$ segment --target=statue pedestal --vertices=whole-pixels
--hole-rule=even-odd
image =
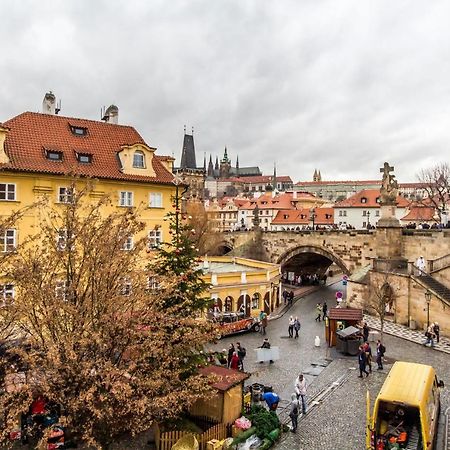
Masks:
[[[381,211],[381,217],[377,223],[377,228],[384,227],[392,227],[397,228],[401,227],[400,221],[396,218],[395,214],[396,210],[396,205],[381,205],[380,209]]]

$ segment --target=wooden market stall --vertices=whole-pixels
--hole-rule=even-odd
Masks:
[[[230,424],[234,422],[237,418],[241,416],[243,404],[243,397],[244,381],[251,376],[244,372],[240,372],[220,366],[211,365],[200,369],[200,373],[206,376],[213,376],[215,380],[212,385],[216,392],[207,399],[197,401],[190,409],[190,414],[195,417],[206,417],[219,423]]]
[[[362,321],[363,317],[363,310],[355,308],[331,308],[329,311],[328,316],[325,323],[325,333],[326,341],[329,347],[332,347],[336,345],[336,338],[337,340],[336,332],[344,329],[351,326],[356,327]]]

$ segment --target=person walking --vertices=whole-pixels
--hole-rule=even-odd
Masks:
[[[285,289],[284,288],[282,295],[284,302],[285,305],[287,303],[289,294],[287,290]]]
[[[268,323],[267,314],[266,315],[265,311],[260,311],[259,317],[260,327],[260,331],[262,335],[265,335],[266,333],[266,328]]]
[[[290,316],[288,324],[288,330],[289,338],[293,338],[294,326],[295,322],[293,316]]]
[[[434,347],[434,336],[435,338],[434,331],[434,325],[433,323],[429,325],[425,334],[426,338],[426,342],[424,344],[426,347],[429,343],[430,345],[430,347]]]
[[[301,324],[297,316],[296,316],[294,320],[294,323],[295,339],[298,339],[299,335],[300,334],[298,334],[301,327]]]
[[[376,358],[377,366],[378,364],[377,370],[383,370],[383,359],[386,349],[384,345],[382,344],[380,340],[377,340],[376,354]]]
[[[297,378],[296,377],[294,388],[295,386],[295,390],[297,397],[297,399],[301,399],[302,409],[302,413],[306,415],[307,409],[307,388],[306,379],[305,379],[303,374],[301,372]]]
[[[292,427],[291,428],[291,432],[296,433],[296,431],[298,424],[299,406],[299,402],[296,393],[292,393],[294,394],[291,394],[291,399],[289,416],[291,420]]]
[[[294,292],[291,290],[289,293],[288,302],[289,306],[292,306],[294,297]]]
[[[239,359],[239,370],[244,371],[244,359],[246,355],[246,350],[245,348],[241,346],[240,342],[237,342],[236,345],[236,349]]]
[[[417,259],[416,264],[417,269],[418,267],[418,275],[420,276],[425,275],[425,272],[426,264],[425,260],[422,255]]]
[[[233,343],[230,343],[228,351],[227,362],[227,368],[230,368],[232,358],[235,351],[235,348]]]
[[[230,363],[230,367],[228,368],[235,370],[239,370],[239,366],[240,360],[238,355],[236,351],[234,351]]]
[[[365,373],[367,378],[369,376],[369,372],[366,371],[367,359],[366,354],[364,350],[364,346],[360,344],[358,356],[359,370],[360,373],[359,378],[363,378],[363,373]]]
[[[318,320],[319,322],[321,321],[322,311],[322,305],[319,303],[317,303],[316,307],[317,315],[315,319],[316,323]]]
[[[322,320],[325,321],[326,316],[327,318],[328,307],[326,302],[325,300],[322,306],[323,315]]]
[[[434,324],[433,331],[436,338],[436,342],[439,343],[440,337],[440,328],[438,322],[435,322]]]
[[[364,350],[366,354],[366,363],[369,368],[369,372],[372,373],[372,364],[371,366],[372,358],[372,351],[370,345],[368,341],[367,340],[364,344]]]

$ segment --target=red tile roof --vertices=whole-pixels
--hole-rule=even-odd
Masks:
[[[380,189],[366,189],[360,191],[348,198],[339,202],[334,205],[335,208],[347,208],[351,207],[356,208],[379,208],[380,204],[375,200],[380,197]],[[410,202],[403,197],[399,195],[397,197],[397,206],[403,208],[408,206]],[[367,200],[364,202],[361,200],[363,199]]]
[[[84,119],[70,118],[62,116],[25,112],[3,123],[11,130],[6,134],[5,149],[10,159],[11,163],[1,165],[0,170],[7,170],[46,173],[60,175],[72,173],[78,175],[99,178],[169,184],[173,179],[173,175],[166,169],[161,161],[171,158],[166,156],[160,157],[154,155],[152,163],[156,176],[152,177],[136,175],[124,174],[121,170],[117,153],[123,145],[143,144],[147,145],[143,139],[133,127]],[[63,153],[63,161],[50,161],[45,156],[45,150],[55,150]],[[80,164],[76,157],[76,152],[93,155],[91,164]],[[87,129],[87,136],[76,136],[71,131],[70,126],[78,127]]]
[[[312,199],[320,205],[326,202],[320,198],[316,198],[313,194],[301,192],[298,192],[295,198],[292,192],[281,193],[272,197],[272,192],[261,195],[260,197],[251,199],[241,208],[244,209],[254,209],[257,204],[259,209],[267,209],[280,210],[295,209],[295,205],[303,200],[310,200]]]
[[[433,207],[415,206],[409,210],[409,212],[400,220],[405,221],[434,221],[435,210]]]
[[[274,225],[308,225],[312,222],[310,209],[303,208],[298,210],[284,210],[278,211],[276,216],[271,223]],[[333,208],[321,208],[315,207],[315,216],[314,221],[316,225],[332,225],[334,222],[334,212]]]
[[[264,175],[260,176],[251,176],[238,178],[238,180],[245,184],[256,183],[272,183],[273,179],[273,176],[267,175]],[[276,181],[281,182],[285,182],[292,183],[292,179],[288,176],[276,176]]]
[[[316,186],[338,184],[363,185],[380,185],[382,184],[381,180],[346,180],[348,181],[339,180],[337,181],[301,181],[296,183],[296,186]]]
[[[199,370],[200,374],[207,376],[213,376],[218,380],[211,386],[220,391],[226,391],[238,384],[249,378],[250,374],[245,373],[226,368],[219,366],[212,365],[204,367]]]

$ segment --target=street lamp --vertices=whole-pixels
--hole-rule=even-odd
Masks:
[[[424,295],[425,295],[425,298],[427,306],[427,330],[428,328],[430,323],[429,322],[429,313],[430,305],[432,294],[429,290],[427,290]]]
[[[370,229],[370,211],[367,211],[367,229],[371,230]]]
[[[311,213],[312,227],[313,231],[315,228],[315,208],[313,208],[315,207],[311,208],[310,213]]]

